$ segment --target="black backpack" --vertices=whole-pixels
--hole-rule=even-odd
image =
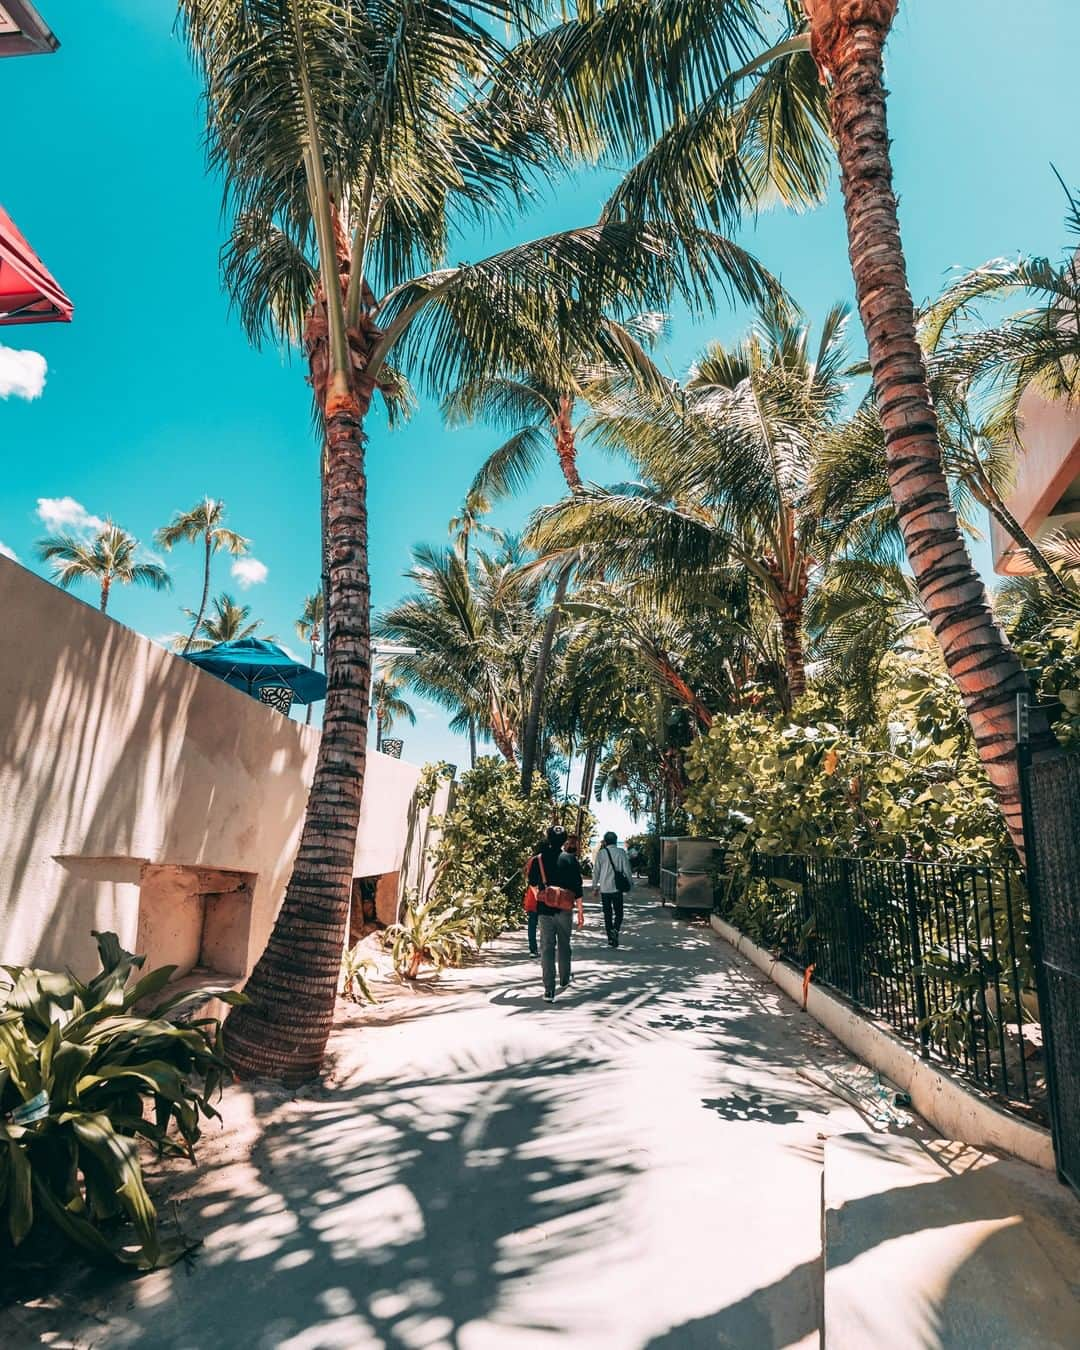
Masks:
[[[632,880],[626,877],[620,869],[612,856],[610,852],[610,846],[605,846],[604,850],[613,869],[616,891],[620,894],[624,894],[628,892],[632,889]]]

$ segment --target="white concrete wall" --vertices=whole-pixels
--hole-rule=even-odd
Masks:
[[[89,974],[96,961],[91,929],[114,930],[130,950],[137,944],[141,873],[146,864],[199,866],[254,874],[247,970],[261,951],[281,901],[297,847],[319,739],[318,731],[286,718],[203,672],[12,562],[0,559],[0,962],[64,966]],[[417,768],[373,753],[368,759],[365,799],[357,850],[357,875],[398,871],[405,853]]]

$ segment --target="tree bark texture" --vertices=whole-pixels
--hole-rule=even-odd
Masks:
[[[982,764],[996,792],[1014,845],[1024,856],[1016,740],[1016,697],[1031,690],[1025,673],[992,613],[983,583],[972,564],[952,506],[943,469],[937,422],[928,390],[924,360],[917,339],[893,188],[882,71],[882,45],[896,9],[896,0],[817,0],[808,7],[815,23],[814,52],[820,68],[832,74],[831,119],[839,156],[851,261],[860,313],[867,340],[876,401],[885,434],[888,478],[910,565],[949,671],[961,693]],[[1051,741],[1045,717],[1032,712],[1032,732],[1035,745]]]
[[[102,575],[100,591],[100,612],[105,613],[107,610],[112,578],[109,574]]]
[[[565,598],[571,573],[568,567],[560,576],[550,612],[544,627],[533,683],[522,749],[522,793],[527,794],[531,788],[536,764],[539,735],[548,668],[559,617],[559,607]],[[576,462],[576,435],[572,420],[574,398],[563,394],[559,400],[558,410],[553,422],[556,451],[564,478],[571,495],[580,492],[582,485]]]
[[[250,1002],[233,1010],[224,1025],[226,1050],[230,1064],[240,1077],[270,1076],[290,1084],[304,1081],[318,1074],[331,1027],[349,908],[353,866],[364,779],[370,687],[369,589],[362,421],[371,393],[362,389],[360,396],[331,396],[326,406],[327,467],[328,645],[326,650],[327,692],[319,750],[296,862],[272,934],[244,990]]]
[[[197,635],[204,618],[209,594],[211,570],[211,536],[208,529],[204,534],[205,555],[204,560],[204,580],[200,605],[195,622],[185,644],[182,654],[186,655]]]

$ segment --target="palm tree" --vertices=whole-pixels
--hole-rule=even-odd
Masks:
[[[451,424],[480,417],[509,431],[509,438],[482,464],[467,493],[464,513],[490,509],[490,503],[524,486],[550,446],[570,494],[579,493],[582,485],[577,463],[577,428],[574,418],[575,406],[587,383],[592,386],[609,373],[599,362],[619,360],[622,374],[636,373],[643,367],[648,378],[654,371],[640,344],[652,340],[659,328],[658,316],[649,315],[621,324],[605,319],[598,328],[592,360],[581,350],[570,361],[561,358],[553,368],[524,371],[519,377],[499,373],[464,382],[444,403],[444,411]],[[569,565],[559,573],[538,651],[522,751],[522,794],[529,794],[536,763],[542,710],[555,634],[572,573]]]
[[[605,446],[627,450],[647,481],[611,491],[591,489],[539,513],[532,541],[544,551],[580,549],[583,575],[653,576],[657,583],[677,588],[700,574],[722,576],[731,565],[744,569],[772,608],[780,630],[787,678],[785,704],[801,696],[806,689],[804,613],[813,566],[819,560],[820,518],[810,489],[816,452],[839,417],[846,389],[843,377],[845,308],[837,305],[826,317],[817,345],[811,343],[809,326],[784,308],[766,308],[749,338],[731,350],[713,342],[695,362],[686,383],[657,382],[651,390],[625,382],[596,398],[586,429]]]
[[[237,603],[233,596],[223,592],[212,601],[212,614],[202,616],[199,622],[198,630],[186,636],[180,635],[173,639],[174,650],[185,655],[189,650],[204,651],[220,643],[231,642],[255,636],[262,625],[262,620],[250,621],[251,607]],[[196,618],[195,611],[186,608],[185,612],[192,619]],[[272,636],[259,634],[266,641],[274,641]]]
[[[403,683],[392,675],[383,675],[375,678],[372,685],[372,714],[376,720],[376,750],[381,751],[384,731],[388,732],[392,730],[398,718],[406,719],[411,725],[415,725],[416,717],[411,705],[399,694]]]
[[[306,597],[302,614],[295,622],[295,629],[298,637],[310,646],[310,664],[312,669],[316,669],[318,657],[323,654],[322,642],[325,618],[324,594],[321,589]],[[310,725],[312,714],[312,706],[309,702],[305,718],[305,724]]]
[[[138,560],[138,540],[110,520],[89,540],[83,540],[69,534],[49,536],[37,542],[36,549],[40,560],[53,563],[53,579],[66,590],[82,579],[94,579],[100,586],[100,611],[106,612],[113,583],[144,585],[158,592],[171,588],[172,582],[167,570],[159,562]]]
[[[536,177],[555,170],[584,142],[528,91],[495,84],[506,51],[494,31],[516,32],[519,18],[533,14],[530,0],[451,0],[417,6],[410,0],[179,0],[182,20],[205,85],[211,164],[225,177],[233,223],[224,259],[227,286],[251,337],[303,342],[323,438],[328,687],[320,746],[297,860],[274,931],[246,986],[248,1001],[228,1018],[226,1050],[237,1072],[302,1080],[318,1072],[330,1028],[351,883],[350,872],[363,788],[365,745],[354,729],[368,720],[370,678],[369,595],[364,464],[365,422],[375,391],[397,412],[408,402],[409,384],[396,362],[441,394],[451,382],[544,359],[554,328],[590,332],[602,313],[662,306],[673,290],[693,304],[712,287],[728,285],[746,297],[766,290],[768,278],[755,262],[728,241],[628,216],[517,245],[476,264],[444,265],[449,230],[463,220],[489,217],[524,198]]]
[[[823,79],[830,82],[830,116],[839,161],[850,252],[857,299],[868,345],[874,395],[885,435],[889,485],[909,561],[932,628],[963,699],[983,767],[997,792],[1013,844],[1024,855],[1016,737],[1016,696],[1030,694],[1030,682],[992,612],[984,586],[973,565],[952,506],[942,462],[941,445],[909,288],[893,187],[882,66],[884,44],[898,9],[898,0],[802,0],[809,19],[813,55]],[[1044,716],[1032,714],[1032,737],[1037,749],[1053,743]]]
[[[225,502],[206,497],[190,510],[176,513],[168,525],[160,528],[155,535],[156,542],[168,551],[181,541],[195,542],[201,540],[204,546],[204,566],[202,594],[198,611],[194,614],[191,635],[182,649],[182,655],[189,651],[205,615],[209,595],[212,554],[224,549],[235,556],[246,554],[250,541],[224,526]]]
[[[497,556],[477,550],[467,565],[455,549],[418,548],[407,578],[414,584],[413,594],[377,617],[372,629],[377,638],[408,646],[411,651],[390,657],[388,676],[452,712],[451,731],[472,733],[474,728],[483,728],[507,763],[516,763],[525,713],[527,684],[538,621],[538,606],[542,583],[535,573],[521,568],[521,559],[511,540]],[[475,745],[470,743],[470,755],[475,763]]]

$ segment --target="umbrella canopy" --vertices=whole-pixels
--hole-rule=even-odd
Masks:
[[[323,674],[296,660],[275,644],[254,638],[247,638],[218,644],[203,651],[188,653],[185,659],[255,698],[263,688],[286,687],[291,691],[296,702],[306,704],[325,699],[327,682]]]
[[[7,213],[0,206],[0,325],[57,321],[70,322],[73,310],[72,303],[41,262]]]

